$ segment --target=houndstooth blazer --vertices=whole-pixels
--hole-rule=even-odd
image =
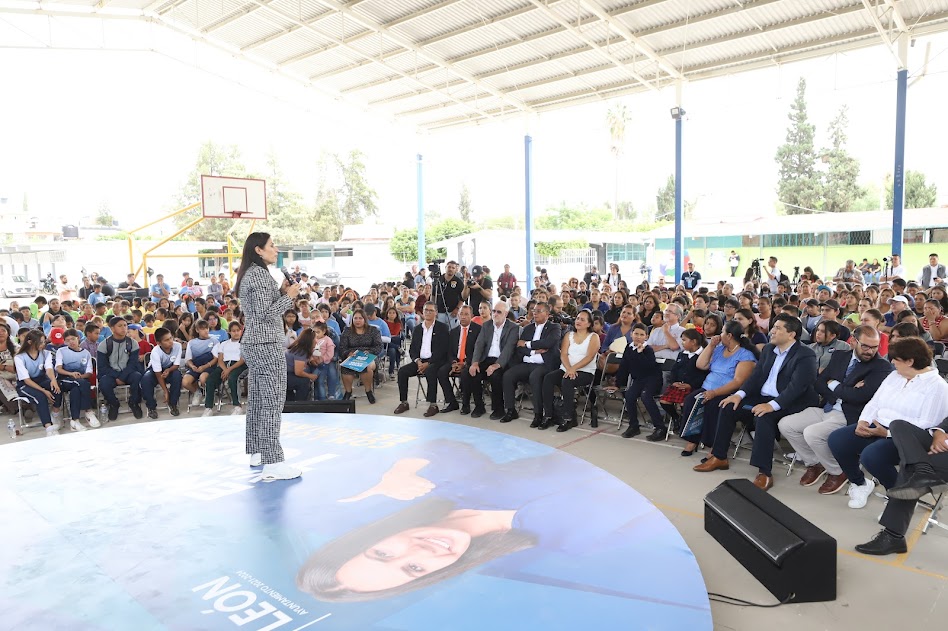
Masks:
[[[239,288],[240,306],[244,314],[245,327],[241,340],[241,344],[259,344],[278,343],[282,345],[285,339],[283,314],[294,306],[291,298],[281,293],[278,285],[267,269],[257,264],[252,264],[247,270],[241,281]]]

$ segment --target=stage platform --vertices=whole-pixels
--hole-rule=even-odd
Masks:
[[[283,441],[289,461],[305,470],[302,479],[264,484],[244,453],[243,417],[180,419],[126,426],[0,446],[1,629],[150,631],[154,630],[247,629],[255,631],[345,630],[463,631],[557,629],[712,629],[711,613],[704,581],[693,553],[672,524],[650,501],[612,475],[560,449],[510,435],[458,424],[391,416],[297,414],[284,417]]]

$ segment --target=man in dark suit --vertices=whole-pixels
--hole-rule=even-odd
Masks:
[[[460,377],[469,369],[476,342],[481,326],[472,322],[472,308],[467,305],[462,305],[459,311],[459,326],[450,332],[449,341],[449,360],[438,369],[438,380],[441,386],[446,406],[439,411],[446,413],[460,409],[462,415],[471,413],[470,404],[470,390],[462,387],[462,405],[459,406],[450,377]]]
[[[560,364],[560,352],[561,330],[560,325],[550,320],[550,306],[546,303],[538,302],[533,309],[534,321],[522,329],[518,342],[512,366],[505,371],[503,382],[504,398],[506,410],[499,422],[506,423],[519,417],[515,407],[515,394],[517,382],[528,382],[532,391],[531,396],[534,412],[533,427],[538,427],[542,422],[542,382],[546,374],[558,368]]]
[[[437,320],[437,308],[433,302],[427,302],[423,308],[423,323],[414,330],[409,352],[411,362],[399,368],[397,377],[400,399],[400,403],[395,410],[394,414],[401,414],[409,409],[408,398],[409,379],[417,375],[422,375],[427,379],[426,396],[429,406],[423,416],[430,417],[438,413],[437,400],[438,371],[443,364],[448,363],[449,330],[447,325]]]
[[[916,508],[916,501],[934,489],[940,493],[948,483],[948,417],[931,430],[922,429],[906,421],[894,419],[888,427],[900,457],[899,483],[888,490],[889,501],[879,521],[883,528],[873,539],[866,543],[858,545],[854,548],[863,554],[882,555],[908,552],[904,537]]]
[[[462,388],[472,393],[474,398],[474,408],[471,413],[471,418],[478,418],[486,412],[483,399],[483,381],[489,378],[491,385],[492,413],[491,420],[499,420],[504,416],[503,372],[512,362],[519,332],[518,324],[506,319],[508,307],[506,302],[498,301],[493,308],[491,320],[484,322],[477,339],[469,368],[462,375]]]
[[[732,433],[738,421],[748,423],[755,421],[755,434],[750,462],[760,470],[753,483],[764,491],[773,487],[773,450],[778,420],[819,404],[814,385],[818,372],[816,357],[814,351],[798,342],[802,329],[801,320],[787,314],[779,314],[771,328],[771,342],[764,347],[760,360],[741,390],[721,401],[721,410],[711,455],[706,462],[694,467],[696,471],[705,472],[729,468],[727,457]]]
[[[799,482],[804,486],[812,486],[827,473],[827,478],[819,490],[819,494],[828,495],[838,492],[846,483],[847,477],[833,455],[827,443],[830,434],[841,427],[858,422],[863,409],[893,369],[891,364],[879,355],[880,335],[874,327],[861,326],[856,328],[850,339],[851,350],[834,352],[828,364],[816,379],[815,390],[822,399],[822,407],[812,407],[782,418],[778,424],[781,435],[787,439],[807,469]]]

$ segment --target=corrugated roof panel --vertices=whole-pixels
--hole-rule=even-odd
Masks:
[[[222,39],[239,48],[258,40],[263,36],[287,29],[292,23],[273,14],[253,13],[241,17],[212,32],[215,37]]]
[[[320,48],[325,44],[317,40],[316,37],[306,32],[297,31],[292,34],[281,37],[261,46],[252,49],[253,53],[275,61],[293,58]]]
[[[268,5],[300,21],[307,22],[322,16],[326,16],[336,12],[317,0],[271,0]]]
[[[422,11],[429,10],[434,6],[440,4],[442,0],[366,0],[354,6],[353,11],[363,15],[379,24],[386,24],[390,22]]]

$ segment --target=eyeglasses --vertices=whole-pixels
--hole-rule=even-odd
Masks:
[[[859,343],[859,345],[860,349],[866,352],[874,351],[878,351],[879,345],[871,346],[865,344]]]
[[[506,312],[503,310],[496,309],[492,311],[494,312],[492,313],[499,314],[503,314]],[[536,311],[533,312],[536,313]]]

